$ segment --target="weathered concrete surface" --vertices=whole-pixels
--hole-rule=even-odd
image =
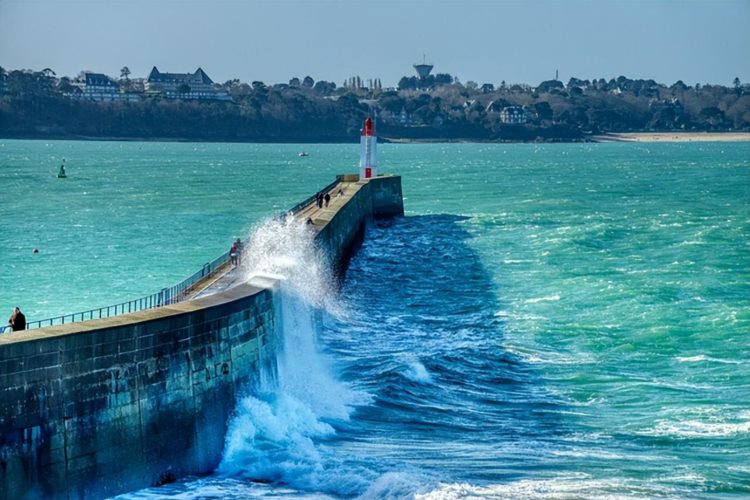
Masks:
[[[129,315],[0,336],[0,498],[101,497],[154,484],[190,473],[209,473],[220,460],[228,418],[234,408],[237,390],[251,385],[261,363],[274,363],[274,300],[272,291],[241,284],[229,291],[202,299]]]
[[[278,298],[267,281],[259,280],[253,284],[243,283],[205,297],[160,308],[110,318],[0,335],[0,498],[96,498],[141,488],[180,476],[211,472],[220,461],[229,419],[241,390],[251,390],[262,368],[274,372]],[[370,218],[402,214],[400,177],[384,177],[362,182],[341,182],[342,196],[335,196],[328,208],[307,207],[297,216],[313,218],[318,242],[335,265],[345,261]]]

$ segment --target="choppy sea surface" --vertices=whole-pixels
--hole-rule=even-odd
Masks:
[[[330,182],[335,174],[355,171],[358,147],[351,145],[278,145],[32,141],[0,140],[0,312],[8,315],[16,304],[33,320],[128,300],[176,283],[228,248],[234,237],[253,235],[245,271],[284,275],[279,373],[241,401],[226,439],[224,459],[213,475],[129,493],[124,498],[362,497],[367,498],[717,498],[750,496],[750,143],[610,144],[435,144],[378,146],[381,170],[402,175],[406,217],[373,225],[339,288],[328,273],[304,224],[270,218]],[[65,157],[68,179],[55,178],[61,159]]]

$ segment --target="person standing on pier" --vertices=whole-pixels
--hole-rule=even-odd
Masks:
[[[325,202],[325,206],[328,207],[331,198],[330,194],[326,193],[324,197]]]
[[[20,331],[26,329],[26,320],[25,316],[21,311],[19,307],[15,307],[13,314],[9,317],[9,324],[12,331]]]

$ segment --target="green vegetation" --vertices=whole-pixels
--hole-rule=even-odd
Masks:
[[[326,81],[315,81],[310,77],[291,79],[288,84],[267,85],[258,80],[248,84],[235,79],[214,86],[226,100],[187,99],[191,87],[180,85],[177,98],[170,98],[155,85],[146,91],[143,80],[131,78],[127,65],[120,71],[119,92],[102,98],[88,95],[81,74],[76,79],[60,78],[49,68],[38,72],[26,70],[6,71],[0,67],[0,137],[76,138],[129,138],[225,141],[349,141],[358,134],[364,116],[377,113],[379,136],[395,139],[454,140],[584,140],[588,135],[609,132],[663,131],[750,131],[750,89],[736,78],[730,87],[715,85],[685,85],[681,80],[668,87],[651,80],[612,79],[584,80],[572,78],[566,84],[556,80],[543,81],[536,86],[462,82],[448,74],[431,75],[426,79],[402,77],[398,89],[384,89],[377,79],[367,88],[359,77],[348,79],[343,88]]]

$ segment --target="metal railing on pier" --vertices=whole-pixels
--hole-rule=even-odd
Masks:
[[[213,260],[203,265],[201,269],[181,282],[171,287],[165,288],[153,294],[130,301],[89,310],[40,320],[27,321],[26,329],[32,329],[83,321],[110,317],[169,305],[185,300],[194,286],[215,272],[230,261],[230,254],[226,252]],[[290,214],[295,214],[315,200],[316,195],[312,195],[281,215]],[[322,189],[321,192],[328,192],[339,183],[338,179]],[[4,333],[10,330],[10,326],[0,326],[0,333]],[[242,244],[243,248],[247,248],[248,240],[244,240]]]
[[[133,300],[116,304],[60,316],[27,322],[26,328],[31,329],[82,321],[105,318],[164,306],[184,300],[192,287],[205,278],[209,276],[230,260],[228,252],[207,263],[198,271],[183,281],[171,287],[165,288],[156,293]],[[0,326],[0,333],[4,333],[9,330],[9,326]]]

